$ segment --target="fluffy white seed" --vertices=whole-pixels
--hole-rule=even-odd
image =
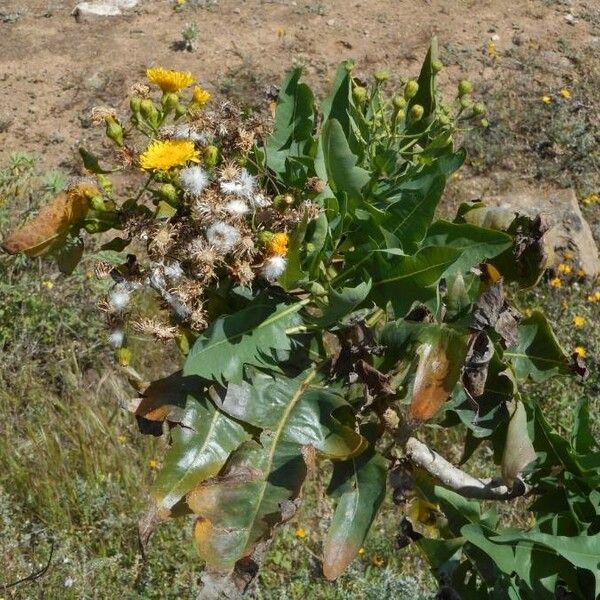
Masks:
[[[200,196],[204,190],[208,185],[210,181],[207,173],[200,166],[192,166],[182,170],[180,174],[180,181],[183,189],[193,196]]]
[[[265,262],[262,268],[261,273],[264,278],[271,282],[277,279],[282,275],[285,270],[287,264],[287,260],[284,257],[276,255],[268,258]]]

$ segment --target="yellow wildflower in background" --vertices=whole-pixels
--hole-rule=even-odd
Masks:
[[[562,282],[559,277],[555,277],[549,281],[549,285],[554,288],[558,288],[562,287]]]
[[[488,55],[492,58],[496,58],[497,56],[497,48],[496,44],[492,41],[489,41],[487,45],[487,51]]]
[[[165,69],[161,67],[147,69],[146,74],[147,78],[153,83],[159,86],[163,92],[177,92],[191,85],[194,81],[194,76],[189,72],[184,72]]]
[[[192,101],[194,105],[201,108],[208,103],[211,98],[211,94],[209,92],[198,86],[196,86],[193,91]]]
[[[585,319],[583,316],[579,315],[575,315],[574,318],[574,325],[577,327],[582,327],[585,323]]]
[[[361,556],[365,554],[365,552],[366,552],[364,547],[361,547],[360,549],[359,547],[358,554]]]
[[[167,170],[174,167],[183,166],[190,161],[198,162],[198,153],[192,141],[188,140],[166,140],[162,141],[153,141],[148,147],[145,152],[141,154],[139,160],[141,168],[145,170]]]
[[[552,102],[552,98],[550,96],[546,95],[542,96],[542,101],[543,103],[548,105],[549,104]]]
[[[572,251],[567,250],[567,251],[564,252],[564,256],[565,260],[572,260],[574,257],[574,255]]]
[[[295,530],[295,536],[300,539],[302,539],[306,537],[306,532],[304,528],[303,528],[300,527]]]
[[[119,434],[117,437],[117,440],[122,444],[126,442],[127,440],[127,436],[123,434]]]
[[[574,351],[579,357],[584,358],[587,356],[587,350],[582,346],[578,346],[574,348]]]
[[[560,273],[569,274],[572,272],[572,267],[569,265],[562,263],[558,265],[558,270]]]
[[[42,282],[42,286],[50,290],[53,289],[54,285],[55,284],[51,281],[47,280]]]
[[[372,560],[372,564],[377,567],[381,567],[385,564],[385,560],[383,557],[379,556],[375,556]]]
[[[279,232],[275,234],[272,239],[268,243],[268,249],[271,254],[282,256],[285,256],[287,253],[288,247],[287,249],[289,239],[287,234]]]
[[[155,470],[159,468],[159,464],[157,460],[153,459],[150,459],[148,463],[148,465],[151,469]]]
[[[597,193],[592,193],[587,196],[587,197],[583,198],[582,202],[587,205],[592,204],[599,201],[600,199],[600,195]]]
[[[563,88],[562,90],[561,88],[560,94],[563,98],[568,99],[572,98],[571,97],[571,93],[570,92],[567,88]]]

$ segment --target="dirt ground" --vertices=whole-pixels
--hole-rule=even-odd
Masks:
[[[346,58],[356,58],[359,69],[368,72],[386,67],[394,74],[415,74],[432,34],[437,34],[447,68],[442,74],[442,83],[452,84],[466,74],[476,82],[497,76],[488,56],[491,41],[498,53],[534,40],[536,51],[554,53],[560,40],[579,45],[599,43],[590,21],[578,17],[594,10],[595,0],[516,0],[500,2],[495,0],[331,0],[320,2],[301,0],[189,0],[179,12],[170,0],[143,0],[133,12],[119,17],[93,17],[77,21],[71,14],[75,0],[1,0],[0,15],[0,165],[15,151],[26,151],[39,157],[43,168],[73,169],[78,162],[77,147],[99,148],[102,132],[90,127],[90,109],[102,103],[124,109],[123,100],[130,85],[142,79],[146,66],[154,65],[189,70],[212,92],[236,97],[251,96],[260,103],[269,84],[277,84],[285,70],[293,65],[304,65],[308,77],[318,89],[324,89],[339,61]],[[190,52],[175,49],[186,23],[196,23],[200,31],[197,51]]]

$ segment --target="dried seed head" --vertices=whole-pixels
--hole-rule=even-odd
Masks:
[[[132,323],[134,329],[139,332],[145,335],[149,335],[161,341],[166,341],[175,338],[178,331],[177,327],[168,325],[156,319],[144,318]]]

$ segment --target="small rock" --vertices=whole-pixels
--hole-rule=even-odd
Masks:
[[[491,197],[485,197],[483,201],[486,205],[507,207],[513,209],[517,212],[533,217],[540,215],[544,217],[551,227],[544,236],[548,245],[556,251],[567,249],[577,252],[580,267],[587,275],[592,277],[600,274],[600,257],[589,225],[582,215],[574,190],[569,189],[545,190],[524,189],[499,196]],[[556,260],[560,263],[560,252],[556,253]]]
[[[139,0],[92,0],[81,2],[76,5],[71,14],[78,20],[84,17],[93,16],[118,16],[123,14],[123,10],[129,10],[135,7],[139,2]]]
[[[566,15],[565,16],[565,21],[570,25],[575,25],[577,21],[577,20],[573,14],[569,13]]]
[[[491,36],[491,40],[495,42],[499,41],[500,40],[500,36],[498,34],[494,34]]]
[[[59,131],[54,131],[49,134],[48,138],[50,142],[54,144],[58,144],[61,143],[65,141],[65,136]]]
[[[329,26],[333,26],[335,24],[335,20],[334,19],[331,19],[327,20],[326,24]]]
[[[96,72],[90,77],[85,80],[83,84],[84,88],[91,91],[98,91],[104,88],[107,82],[106,78],[101,75],[100,73]]]
[[[241,14],[241,9],[238,7],[237,7],[232,11],[236,14]]]

